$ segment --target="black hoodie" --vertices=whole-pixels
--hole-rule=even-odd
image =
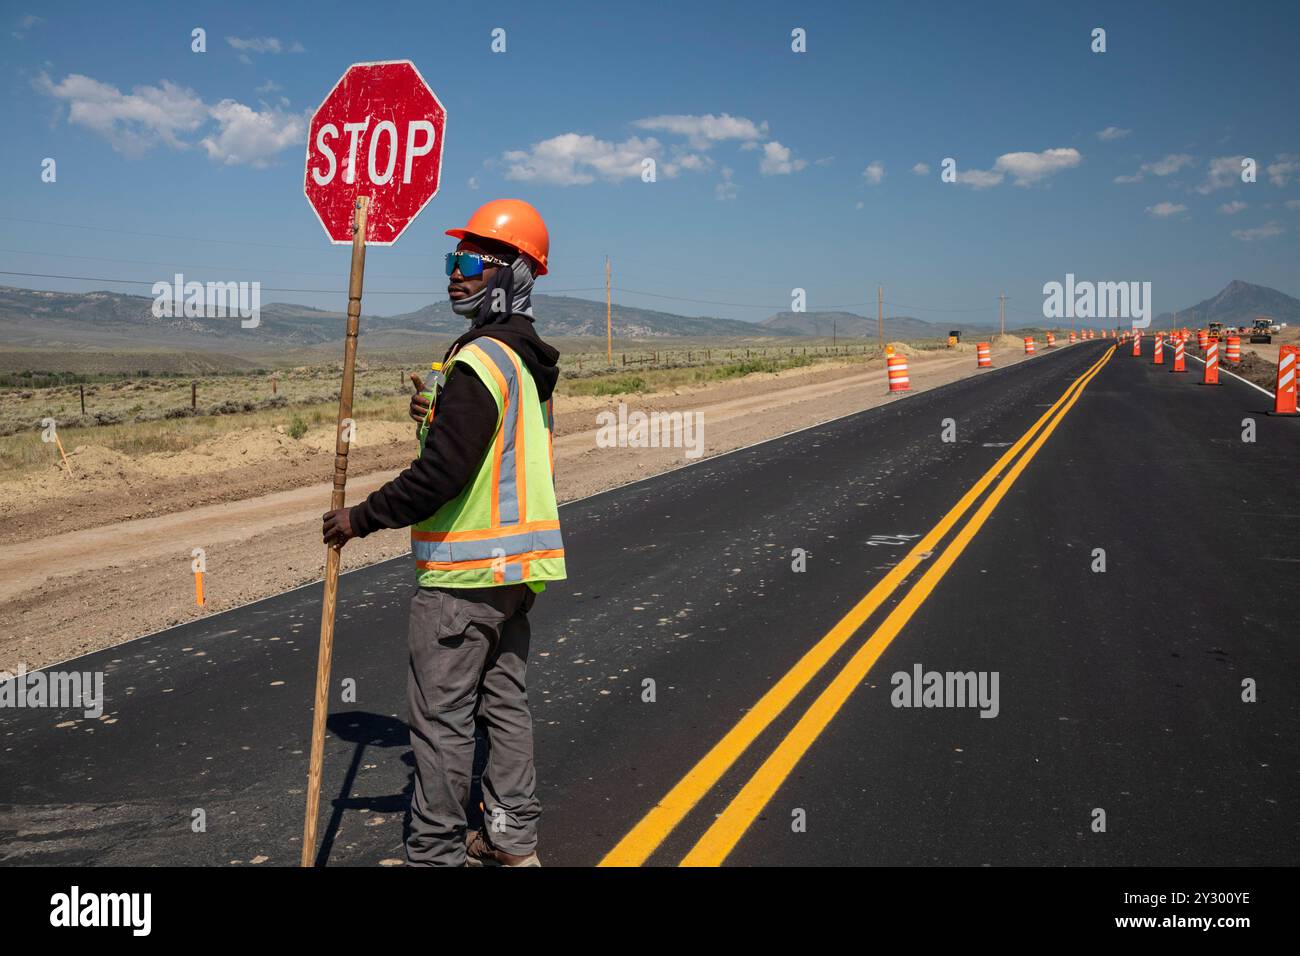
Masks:
[[[438,395],[436,409],[421,456],[397,476],[348,511],[351,528],[358,538],[380,529],[406,527],[431,517],[445,504],[455,498],[472,479],[496,435],[498,412],[492,394],[473,371],[455,365]],[[531,318],[520,313],[489,317],[484,309],[475,319],[475,324],[452,345],[453,350],[482,335],[497,338],[517,353],[532,375],[542,402],[550,398],[558,378],[558,351],[538,338]]]

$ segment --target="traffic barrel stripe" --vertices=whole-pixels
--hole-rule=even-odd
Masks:
[[[1297,415],[1297,394],[1296,371],[1297,356],[1300,355],[1300,346],[1281,346],[1279,351],[1278,376],[1276,389],[1274,415]]]

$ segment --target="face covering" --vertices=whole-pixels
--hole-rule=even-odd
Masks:
[[[531,292],[534,282],[534,277],[525,256],[519,254],[509,268],[498,268],[493,277],[476,293],[451,303],[454,313],[464,316],[472,316],[474,327],[506,321],[512,313],[532,318]],[[494,301],[504,300],[510,304],[507,310],[494,312],[492,308]],[[493,295],[495,289],[502,289],[502,295]]]

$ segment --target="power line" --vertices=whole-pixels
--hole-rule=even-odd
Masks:
[[[51,274],[10,271],[0,271],[0,275],[46,278],[145,286],[153,286],[157,280],[135,280],[73,275]],[[365,295],[419,295],[445,299],[445,293],[422,290],[385,290],[366,288]],[[347,292],[342,289],[307,289],[272,287],[259,287],[264,291],[272,292],[307,293],[334,295],[343,295]],[[600,291],[597,287],[573,289],[552,290],[552,294],[579,292]]]

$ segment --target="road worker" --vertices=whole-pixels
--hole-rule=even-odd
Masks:
[[[443,357],[445,381],[430,400],[418,375],[410,410],[424,436],[418,460],[360,504],[323,515],[323,535],[327,545],[339,546],[377,530],[410,526],[419,587],[411,601],[409,625],[408,721],[416,768],[406,851],[408,864],[537,866],[539,803],[536,795],[532,722],[525,681],[530,635],[528,612],[547,582],[565,578],[565,562],[553,482],[552,395],[558,376],[558,351],[540,339],[534,328],[531,294],[535,277],[547,274],[548,232],[538,212],[525,201],[492,200],[474,212],[465,228],[446,231],[460,242],[447,256],[448,294],[452,309],[472,323]],[[484,824],[471,833],[466,825],[477,724],[484,730],[490,750],[482,780]]]

